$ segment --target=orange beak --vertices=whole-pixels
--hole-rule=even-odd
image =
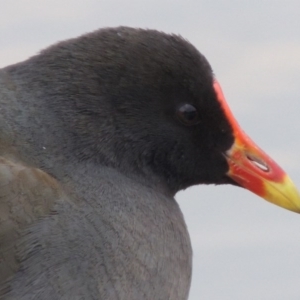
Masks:
[[[234,117],[227,103],[220,87],[219,83],[215,80],[214,87],[218,101],[219,101],[232,127],[235,140],[233,146],[224,154],[229,164],[229,170],[227,175],[240,185],[272,203],[292,211],[300,213],[300,196],[294,184],[284,171],[245,134]]]

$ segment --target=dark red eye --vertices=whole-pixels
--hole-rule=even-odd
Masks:
[[[193,105],[187,104],[183,104],[185,105],[180,106],[177,111],[177,116],[180,121],[184,124],[189,126],[197,124],[199,121],[199,115],[197,110]]]

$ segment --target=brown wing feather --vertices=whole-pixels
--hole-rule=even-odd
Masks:
[[[54,204],[59,197],[61,190],[57,181],[52,177],[39,169],[27,167],[21,164],[15,163],[0,156],[0,283],[5,281],[9,277],[18,269],[18,262],[16,256],[16,244],[20,235],[20,231],[27,226],[40,217],[47,215],[52,209]]]

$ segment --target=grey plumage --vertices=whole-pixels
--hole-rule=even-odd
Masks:
[[[180,300],[187,299],[191,277],[192,254],[190,240],[182,214],[174,198],[176,191],[198,183],[226,183],[225,173],[229,169],[221,152],[229,148],[233,140],[228,124],[216,102],[211,84],[213,79],[211,69],[205,58],[192,46],[180,37],[157,32],[120,27],[113,29],[103,29],[79,38],[59,43],[26,61],[0,70],[0,183],[1,187],[0,204],[0,300],[61,299]],[[205,109],[200,127],[195,131],[181,125],[174,118],[174,108],[185,100]],[[216,125],[211,124],[211,119],[217,119]]]

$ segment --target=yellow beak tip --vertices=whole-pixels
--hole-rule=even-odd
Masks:
[[[292,181],[286,174],[281,182],[275,183],[277,182],[264,181],[265,193],[263,198],[272,203],[279,206],[294,212],[300,213],[300,196],[298,191],[296,187]]]

